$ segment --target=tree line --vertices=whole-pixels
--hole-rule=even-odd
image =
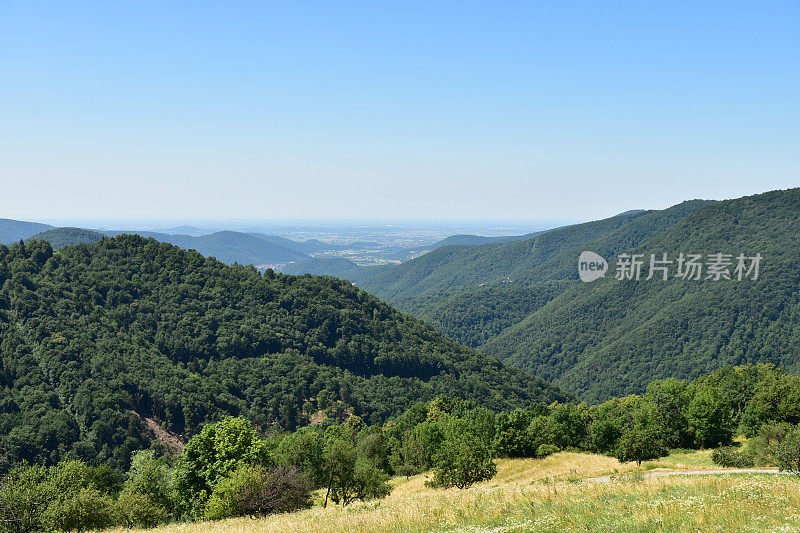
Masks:
[[[713,461],[725,466],[775,465],[800,476],[800,378],[768,364],[724,368],[689,383],[673,379],[652,381],[644,394],[618,398],[593,406],[581,403],[534,404],[513,410],[493,411],[472,401],[444,396],[416,404],[383,424],[367,424],[360,416],[333,412],[319,423],[288,432],[273,430],[265,434],[244,417],[231,417],[203,426],[177,457],[158,453],[156,448],[135,452],[125,474],[108,466],[69,459],[50,466],[22,463],[13,467],[0,484],[0,529],[4,531],[76,530],[113,526],[151,526],[172,521],[264,515],[308,508],[316,501],[321,505],[337,504],[345,506],[355,501],[381,498],[391,493],[390,477],[427,473],[429,486],[466,488],[496,474],[496,457],[544,457],[562,450],[613,455],[623,462],[657,459],[672,449],[714,448]],[[745,446],[732,446],[734,436],[741,434],[749,438]]]

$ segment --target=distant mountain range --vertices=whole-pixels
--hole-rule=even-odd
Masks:
[[[174,235],[142,231],[132,232],[145,237],[151,237],[161,242],[170,243],[185,249],[193,249],[206,256],[212,256],[225,263],[234,263],[260,265],[270,265],[305,259],[310,256],[300,250],[302,243],[298,243],[277,237],[249,234],[230,231],[222,231],[196,237],[188,235]],[[107,234],[112,236],[131,233],[127,231],[108,231]],[[287,247],[286,241],[294,244]]]
[[[373,241],[358,240],[348,243],[330,243],[315,239],[297,241],[278,236],[254,232],[216,231],[190,226],[178,226],[162,231],[134,230],[97,230],[75,227],[55,227],[51,225],[0,218],[0,243],[11,244],[19,241],[34,238],[46,240],[57,250],[69,245],[97,242],[104,236],[113,236],[121,234],[135,234],[173,244],[185,249],[194,249],[206,256],[212,256],[226,263],[252,264],[258,266],[269,266],[294,274],[308,273],[333,275],[360,282],[388,269],[391,264],[445,246],[505,242],[527,238],[535,234],[501,237],[485,237],[474,235],[454,235],[428,246],[413,248],[402,246],[392,246]],[[364,252],[378,263],[385,262],[390,264],[379,267],[370,266],[362,269],[358,264],[344,257],[334,256],[344,250],[360,253]]]
[[[0,243],[8,243],[17,242],[28,238],[35,234],[55,228],[52,225],[8,219],[0,219]]]
[[[12,244],[21,240],[40,239],[48,241],[56,250],[69,245],[97,242],[104,236],[113,236],[121,234],[136,234],[176,245],[185,249],[194,249],[206,256],[212,256],[226,263],[234,263],[259,265],[276,265],[311,259],[309,254],[342,249],[340,245],[330,244],[314,239],[299,242],[277,236],[254,233],[245,233],[230,231],[221,231],[204,234],[202,229],[187,226],[176,228],[192,231],[198,235],[164,233],[160,232],[133,230],[120,230],[100,231],[83,228],[69,227],[55,227],[45,224],[7,219],[0,219],[0,243]]]
[[[435,243],[428,248],[435,250],[441,247],[455,245],[459,246],[472,245],[479,245],[495,243],[502,243],[529,239],[542,232],[529,233],[529,234],[514,236],[485,236],[462,234],[452,235]]]

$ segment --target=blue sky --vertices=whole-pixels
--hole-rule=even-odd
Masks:
[[[781,2],[33,2],[4,1],[0,18],[0,217],[31,219],[78,218],[309,219],[590,219],[634,208],[661,208],[689,198],[725,198],[800,185],[800,1]]]

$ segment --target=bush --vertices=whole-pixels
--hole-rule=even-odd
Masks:
[[[63,531],[82,531],[104,529],[120,523],[120,518],[117,505],[111,497],[91,487],[81,489],[78,493],[50,504],[44,514],[44,521],[48,525],[47,529],[53,529]]]
[[[541,444],[536,450],[536,457],[541,458],[546,457],[552,454],[556,453],[560,451],[556,445],[552,444]]]
[[[792,473],[796,475],[800,476],[800,425],[788,431],[774,449],[774,453],[779,470]]]
[[[117,504],[108,493],[118,486],[113,471],[107,468],[95,468],[78,461],[64,461],[53,467],[19,465],[5,478],[0,486],[0,531],[22,532],[48,530],[77,531],[107,528],[120,522]]]
[[[157,458],[153,450],[142,450],[134,453],[128,474],[128,478],[123,485],[123,495],[141,495],[146,496],[148,500],[164,509],[172,509],[175,499],[173,483],[173,471],[165,458]],[[132,503],[135,498],[128,498]]]
[[[204,514],[206,519],[218,519],[239,516],[262,516],[273,513],[287,512],[310,507],[312,485],[308,478],[299,472],[296,467],[281,466],[268,470],[259,464],[240,468],[230,476],[219,481],[206,505]]]
[[[755,464],[753,456],[747,452],[738,450],[737,448],[730,446],[716,448],[712,453],[712,461],[716,464],[723,467],[744,468],[751,468]]]
[[[777,447],[792,430],[793,425],[786,423],[778,424],[763,424],[758,431],[757,435],[749,439],[746,444],[748,453],[753,457],[755,465],[778,465],[778,460],[776,453]]]
[[[43,513],[46,508],[55,498],[57,493],[53,484],[49,482],[49,474],[47,468],[40,466],[31,466],[23,464],[13,469],[2,481],[0,488],[0,531],[17,532],[33,531],[43,529]]]
[[[119,515],[120,520],[125,527],[130,528],[149,528],[154,527],[169,521],[171,517],[170,511],[144,494],[131,492],[123,492],[118,499]]]

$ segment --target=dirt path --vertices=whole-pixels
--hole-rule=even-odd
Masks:
[[[670,471],[642,472],[644,478],[652,478],[665,477],[679,475],[705,475],[728,474],[751,473],[762,473],[779,474],[780,472],[774,468],[765,468],[735,469],[694,470],[680,470]],[[609,475],[583,479],[583,481],[592,482],[611,482],[612,476]],[[629,476],[632,472],[628,472],[614,475],[617,477]]]

